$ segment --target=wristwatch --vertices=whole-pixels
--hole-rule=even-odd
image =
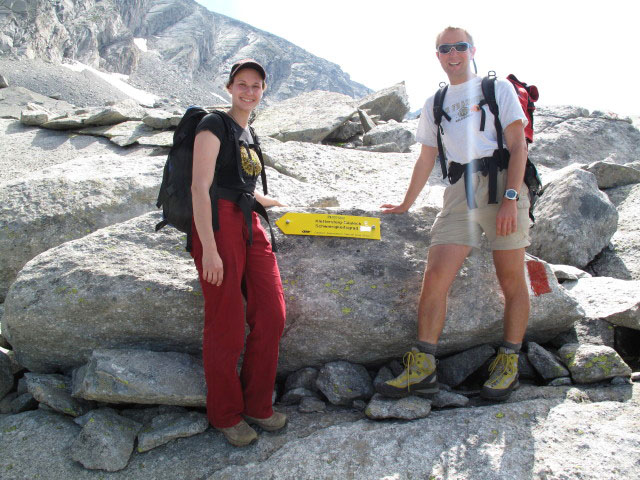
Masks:
[[[509,200],[519,200],[519,196],[518,192],[514,189],[507,189],[504,194],[504,197]]]

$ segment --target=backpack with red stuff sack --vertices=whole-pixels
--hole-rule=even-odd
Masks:
[[[485,119],[486,114],[482,106],[487,105],[494,116],[498,143],[498,152],[506,153],[506,160],[502,167],[508,166],[508,154],[503,143],[503,130],[499,118],[499,109],[495,96],[495,85],[496,75],[494,71],[490,71],[488,75],[482,79],[481,83],[484,100],[480,102],[481,118],[480,130],[484,131]],[[515,75],[511,74],[506,78],[514,87],[523,110],[527,118],[528,122],[524,132],[527,145],[533,142],[535,102],[539,99],[538,88],[534,85],[529,85],[517,79]],[[451,182],[451,172],[447,173],[447,163],[441,138],[442,130],[441,124],[443,115],[450,122],[450,118],[443,108],[444,99],[448,85],[444,85],[436,92],[433,110],[435,122],[437,129],[437,137],[438,149],[443,178],[449,177]],[[529,216],[534,223],[533,208],[537,199],[542,193],[542,182],[534,164],[527,158],[524,181],[528,188],[530,201]]]

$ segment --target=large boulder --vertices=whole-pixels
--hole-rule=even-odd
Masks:
[[[125,157],[113,154],[88,158],[81,158],[41,170],[19,179],[0,184],[0,276],[0,300],[2,300],[16,275],[26,262],[43,251],[101,228],[142,214],[152,209],[161,179],[164,157]]]
[[[610,245],[589,266],[591,271],[598,276],[607,276],[627,280],[640,280],[640,185],[636,184],[612,188],[605,191],[617,209],[619,214],[617,230],[611,239]]]
[[[404,81],[393,86],[373,93],[359,100],[358,105],[358,109],[367,110],[370,115],[378,115],[382,121],[387,121],[392,119],[401,123],[405,116],[409,112],[410,107]]]
[[[622,119],[596,112],[589,115],[586,110],[568,107],[564,108],[541,109],[542,116],[536,116],[536,135],[530,150],[531,158],[537,163],[554,168],[565,166],[575,162],[588,164],[607,159],[620,164],[630,163],[640,158],[640,131],[627,119]]]
[[[2,327],[3,334],[14,347],[18,357],[29,370],[44,372],[82,365],[88,361],[93,350],[100,348],[136,348],[149,350],[199,353],[201,348],[202,298],[195,268],[184,248],[184,235],[169,227],[156,234],[153,227],[162,217],[156,212],[94,232],[81,239],[64,243],[41,254],[25,265],[6,298]],[[48,330],[57,322],[56,332],[44,334],[42,328]]]
[[[543,196],[537,202],[535,208],[536,225],[531,231],[531,244],[528,251],[546,261],[556,264],[566,264],[581,268],[587,265],[609,242],[617,228],[618,212],[607,196],[599,190],[595,175],[580,169],[575,169],[561,178],[553,181],[546,186]]]
[[[563,285],[571,296],[576,299],[583,309],[587,320],[604,320],[609,323],[634,329],[640,330],[640,281],[632,280],[623,280],[607,277],[592,277],[565,282]]]
[[[398,123],[394,121],[390,121],[389,123],[376,126],[376,127],[365,134],[363,138],[363,142],[365,146],[378,145],[388,143],[395,143],[398,147],[400,151],[405,153],[410,151],[409,147],[416,143],[415,132],[416,129],[414,123]]]
[[[351,97],[342,94],[318,90],[303,94],[266,108],[258,113],[253,125],[259,135],[273,137],[282,141],[288,141],[292,140],[315,143],[322,141],[352,117],[356,110]]]
[[[84,365],[95,348],[129,348],[198,354],[200,350],[203,303],[194,265],[182,248],[184,239],[169,229],[158,234],[152,230],[160,215],[154,212],[101,230],[43,253],[25,265],[6,298],[2,329],[22,365],[33,371],[47,371]],[[279,372],[289,373],[307,366],[318,366],[337,359],[363,364],[376,363],[401,355],[415,340],[416,310],[429,239],[429,229],[438,210],[426,209],[419,212],[382,217],[382,241],[331,237],[287,236],[277,232],[278,256],[287,304],[287,322],[281,345]],[[439,351],[446,354],[484,343],[498,343],[502,337],[502,296],[497,282],[490,252],[486,249],[475,252],[464,265],[451,290],[448,319]],[[549,266],[529,257],[527,265],[533,295],[528,337],[542,343],[570,326],[583,313],[558,284]],[[312,210],[308,212],[372,216],[377,213],[354,210]],[[477,294],[480,285],[483,295]]]

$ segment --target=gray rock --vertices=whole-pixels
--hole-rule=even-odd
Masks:
[[[541,376],[546,381],[552,380],[559,377],[569,377],[569,372],[553,354],[534,342],[528,342],[527,357],[535,369]]]
[[[38,407],[38,403],[33,396],[29,393],[23,393],[25,394],[18,395],[12,400],[10,405],[11,413],[15,414],[20,413],[25,411],[34,410]]]
[[[333,405],[350,405],[354,399],[368,399],[374,394],[371,380],[367,371],[363,366],[344,361],[328,362],[320,371],[316,383],[318,388],[327,398]]]
[[[430,400],[431,402],[431,406],[435,408],[456,407],[466,407],[469,402],[469,398],[464,395],[448,391],[442,389],[435,393]]]
[[[410,109],[404,81],[393,86],[373,93],[359,100],[358,105],[358,109],[367,110],[370,115],[379,115],[382,120],[387,121],[392,119],[401,122]]]
[[[568,368],[571,373],[572,379],[577,383],[592,383],[620,376],[629,377],[632,372],[630,368],[612,348],[604,346],[589,345],[567,344],[560,349],[558,353],[561,359]]]
[[[313,391],[301,387],[300,387],[289,390],[287,390],[280,400],[280,403],[287,405],[298,404],[303,399],[307,397],[318,397]]]
[[[53,130],[74,130],[82,128],[86,119],[91,115],[89,113],[77,114],[68,114],[70,113],[57,116],[52,118],[48,121],[39,125],[42,128]]]
[[[569,386],[573,384],[571,377],[557,377],[559,378],[555,378],[548,383],[549,386]]]
[[[172,128],[177,126],[182,116],[162,110],[157,110],[147,110],[146,115],[142,119],[143,123],[151,128],[163,130]]]
[[[154,129],[146,125],[142,122],[132,120],[114,125],[104,126],[95,126],[78,129],[77,133],[88,135],[105,137],[117,145],[121,147],[129,146],[140,142],[140,138],[145,138],[152,137],[159,134]],[[172,143],[172,132],[160,132],[170,134]]]
[[[590,265],[590,270],[597,276],[607,276],[627,280],[640,280],[640,213],[637,207],[640,203],[640,185],[636,184],[609,189],[606,192],[612,202],[616,207],[619,214],[617,230],[611,239],[610,245]]]
[[[2,326],[23,365],[31,371],[51,371],[84,365],[95,348],[131,348],[160,351],[168,350],[199,354],[201,346],[202,299],[192,260],[182,251],[185,239],[169,228],[157,234],[152,231],[160,216],[156,213],[110,227],[43,253],[24,267],[6,300]],[[285,236],[277,232],[280,269],[285,288],[289,326],[281,342],[280,373],[285,374],[310,365],[319,365],[336,358],[367,364],[401,356],[415,340],[415,314],[434,209],[383,217],[383,241],[323,237]],[[485,343],[499,342],[502,336],[502,302],[490,252],[485,248],[470,255],[451,290],[449,316],[439,348],[443,355]],[[546,286],[530,299],[532,307],[528,333],[533,341],[544,342],[568,328],[581,314],[575,303],[557,283],[547,266],[529,257],[526,261],[539,266],[536,283]],[[300,210],[321,213],[367,215],[374,213],[355,210]],[[482,284],[489,293],[479,298],[468,294]]]
[[[19,179],[0,184],[0,253],[0,300],[4,298],[9,286],[15,279],[17,272],[30,260],[41,252],[116,222],[123,221],[152,210],[161,178],[164,159],[159,157],[125,157],[111,155],[73,160],[63,164],[52,166]],[[3,327],[5,337],[11,342],[10,327]]]
[[[356,147],[360,150],[375,152],[382,153],[400,153],[402,150],[398,144],[394,142],[389,142],[387,143],[383,143],[375,145]]]
[[[143,425],[148,424],[153,420],[153,418],[159,415],[159,407],[145,407],[143,408],[131,408],[120,410],[120,415],[135,421]]]
[[[18,392],[9,392],[3,396],[0,400],[0,414],[2,415],[12,413],[12,409],[11,405],[13,400],[18,397]]]
[[[586,318],[575,322],[572,328],[575,333],[575,341],[569,343],[591,344],[608,346],[614,348],[615,344],[615,330],[612,324],[604,320],[592,318]]]
[[[358,109],[358,114],[362,128],[365,133],[371,130],[376,127],[375,123],[365,110]]]
[[[583,169],[590,172],[596,176],[599,189],[607,189],[631,184],[640,183],[640,171],[629,166],[617,164],[612,161],[598,161],[590,164]]]
[[[326,409],[326,404],[321,400],[317,398],[313,397],[303,397],[298,407],[298,411],[302,413],[311,413],[324,412]]]
[[[89,400],[96,400],[111,403],[161,404],[189,406],[206,406],[206,389],[202,361],[184,353],[170,352],[157,352],[134,350],[96,350],[92,354],[88,364],[75,371],[73,379],[73,395]]]
[[[398,147],[400,151],[405,153],[410,151],[410,146],[416,143],[414,124],[398,123],[394,121],[386,124],[377,126],[365,134],[363,138],[363,142],[365,146],[374,146],[391,143],[395,143]]]
[[[24,371],[26,369],[17,361],[15,351],[9,349],[5,349],[0,347],[0,353],[8,357],[10,361],[11,365],[11,371],[14,376]]]
[[[385,366],[381,367],[373,381],[373,386],[375,391],[377,391],[379,385],[384,383],[389,380],[393,379],[395,376],[389,368]],[[399,375],[401,373],[401,372],[397,374]]]
[[[587,278],[592,276],[592,275],[578,268],[568,265],[556,265],[550,264],[551,268],[559,282],[563,283],[562,282],[566,280],[577,280],[580,278]]]
[[[167,443],[174,439],[187,437],[199,434],[205,431],[209,427],[209,422],[206,415],[198,412],[187,412],[183,413],[170,413],[156,416],[152,421],[141,430],[138,436],[138,444],[137,451],[142,453]]]
[[[312,367],[305,367],[287,376],[285,383],[285,392],[298,388],[303,388],[312,391],[317,391],[316,381],[318,374],[318,370]]]
[[[0,400],[9,392],[13,389],[15,381],[10,358],[4,353],[0,351]]]
[[[39,402],[46,405],[55,411],[74,417],[82,416],[94,407],[93,403],[82,399],[73,398],[71,394],[71,378],[58,374],[44,374],[26,373],[25,376],[27,384],[28,392]]]
[[[575,162],[589,164],[611,158],[617,163],[623,164],[636,160],[640,155],[640,131],[629,122],[612,119],[586,117],[586,111],[579,112],[574,109],[569,115],[560,114],[565,118],[553,118],[554,125],[545,125],[542,131],[538,130],[538,122],[543,119],[536,114],[536,137],[530,148],[530,155],[537,163],[554,168],[568,165]]]
[[[599,190],[593,174],[577,169],[560,179],[549,184],[546,188],[544,194],[537,202],[535,208],[536,226],[531,231],[531,245],[527,250],[532,254],[552,263],[572,265],[581,268],[588,264],[609,242],[616,230],[618,217],[616,209],[605,194]]]
[[[349,120],[344,123],[330,134],[325,140],[331,142],[344,142],[350,139],[355,136],[363,134],[364,130],[359,120],[358,116],[354,116]],[[354,117],[356,121],[353,120]]]
[[[637,382],[640,381],[640,372],[633,372],[630,378],[633,382]]]
[[[528,379],[533,380],[537,379],[537,373],[529,360],[526,355],[521,353],[518,357],[518,371],[520,379]]]
[[[20,115],[20,122],[25,125],[32,126],[39,126],[47,122],[56,115],[48,111],[36,104],[31,104],[31,103],[27,105],[27,109],[23,110]]]
[[[437,367],[438,375],[438,381],[448,385],[454,387],[460,384],[470,375],[477,370],[490,358],[495,354],[495,349],[488,345],[480,345],[440,360]]]
[[[92,115],[85,120],[84,124],[88,126],[101,126],[112,125],[133,120],[142,120],[146,112],[138,103],[131,99],[127,99],[119,102]]]
[[[410,396],[399,399],[393,399],[385,397],[379,394],[375,394],[365,409],[365,414],[371,419],[376,420],[391,419],[389,418],[408,420],[413,420],[427,417],[431,411],[431,402],[427,399],[415,396]]]
[[[47,372],[81,366],[87,362],[93,350],[108,348],[180,351],[198,355],[201,350],[202,297],[193,262],[184,251],[185,237],[175,230],[168,228],[157,234],[152,229],[161,217],[155,213],[99,231],[75,242],[69,242],[42,254],[25,266],[6,300],[3,330],[12,342],[21,363],[31,371]]]
[[[317,143],[328,137],[351,117],[356,111],[352,98],[342,94],[324,91],[312,91],[284,101],[266,108],[259,112],[253,126],[261,136],[269,136],[285,142],[290,141],[297,141]]]
[[[580,279],[573,282],[565,282],[564,286],[572,297],[576,299],[584,311],[587,319],[601,319],[612,324],[640,330],[640,282],[633,280],[620,280],[608,277],[593,277]]]
[[[121,470],[125,468],[133,451],[135,438],[142,425],[119,415],[113,409],[104,408],[92,411],[90,415],[76,439],[70,447],[71,458],[80,463],[86,468],[93,470],[99,469],[111,472]]]
[[[3,75],[0,75],[0,88],[5,88],[9,87],[9,84],[6,79]],[[6,36],[3,35],[3,43],[4,41],[4,37],[6,37]],[[8,36],[7,39],[12,40]],[[12,45],[12,41],[11,41],[11,45]]]
[[[627,385],[631,383],[631,379],[628,377],[615,377],[611,380],[610,384],[616,386],[623,385]]]

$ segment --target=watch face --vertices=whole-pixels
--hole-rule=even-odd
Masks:
[[[517,199],[518,193],[513,189],[507,189],[505,193],[505,197],[510,200],[512,200]]]

